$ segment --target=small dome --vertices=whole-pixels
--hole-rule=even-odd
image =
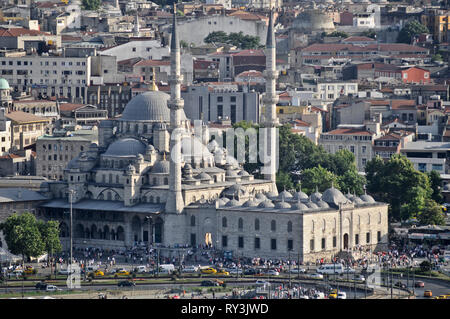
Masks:
[[[275,208],[282,209],[287,209],[291,208],[291,205],[289,203],[285,202],[281,201],[283,202],[279,202],[275,204]]]
[[[103,155],[107,156],[120,157],[136,157],[137,154],[145,154],[146,146],[145,144],[135,139],[131,138],[125,138],[116,141],[109,145],[108,149],[106,151]]]
[[[255,199],[259,200],[259,201],[263,200],[267,200],[268,198],[262,193],[258,193],[255,195]]]
[[[355,196],[354,194],[349,193],[345,195],[347,199],[351,200],[352,202],[354,200]]]
[[[170,162],[166,160],[160,160],[162,161],[157,161],[153,167],[152,166],[151,173],[165,174],[169,174],[170,170]]]
[[[80,166],[78,162],[78,157],[74,157],[72,160],[71,159],[67,165],[66,169],[73,169],[80,168]]]
[[[204,172],[203,172],[199,174],[194,178],[198,179],[203,180],[211,180],[211,176]]]
[[[329,208],[329,206],[325,201],[321,200],[316,203],[319,208]]]
[[[303,192],[301,190],[298,192],[294,193],[293,198],[297,200],[307,200],[308,198],[307,194]]]
[[[223,190],[222,195],[229,196],[243,196],[247,193],[246,192],[245,188],[241,185],[237,184],[233,184],[233,185]]]
[[[315,193],[311,194],[309,199],[313,202],[317,202],[321,200],[322,198],[322,194],[316,191]]]
[[[311,209],[315,209],[319,208],[314,202],[310,201],[305,203],[307,207],[309,207]]]
[[[354,196],[353,203],[354,203],[358,205],[362,205],[366,203],[360,198],[356,196],[355,198]]]
[[[265,196],[270,199],[276,199],[278,196],[278,194],[272,191],[265,193]]]
[[[155,152],[156,150],[154,146],[150,144],[147,146],[147,147],[146,151],[149,152]]]
[[[361,200],[367,203],[376,203],[372,196],[365,194],[361,196],[360,195]]]
[[[250,176],[250,174],[246,171],[245,170],[241,170],[238,174],[240,176]]]
[[[291,209],[294,210],[308,210],[308,206],[307,206],[304,204],[300,202],[298,202],[296,203],[291,205]]]
[[[233,169],[229,169],[227,170],[226,171],[226,177],[236,177],[238,176],[236,172],[237,171],[231,170]]]
[[[258,206],[258,208],[273,208],[276,206],[271,202],[273,201],[267,200],[260,202]]]
[[[241,206],[246,207],[257,207],[259,203],[259,202],[254,200],[248,200]]]
[[[7,80],[3,78],[0,78],[0,90],[6,90],[10,89],[10,88],[9,84]]]
[[[238,200],[233,199],[231,200],[228,202],[227,202],[225,206],[228,207],[233,207],[240,206],[240,204]]]
[[[339,204],[348,202],[348,199],[337,189],[333,187],[332,187],[328,189],[323,193],[322,200],[326,202],[335,206],[339,206]]]
[[[291,193],[285,190],[283,191],[278,195],[278,199],[282,200],[283,199],[290,199],[294,196]]]

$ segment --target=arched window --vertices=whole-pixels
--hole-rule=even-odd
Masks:
[[[116,175],[116,184],[119,184],[119,175]]]
[[[107,200],[112,200],[112,193],[111,192],[107,192]]]
[[[104,194],[103,193],[99,195],[98,198],[100,200],[104,200]]]
[[[322,226],[322,231],[325,231],[326,229],[326,221],[327,220],[323,219]]]
[[[222,220],[222,227],[226,228],[227,226],[227,221],[226,217],[223,217]]]
[[[315,223],[313,220],[311,226],[311,231],[314,232],[315,230]]]
[[[157,185],[157,179],[155,178],[153,178],[153,185]]]
[[[371,222],[370,213],[368,215],[368,224],[369,226]]]
[[[195,217],[193,214],[191,217],[191,223],[190,221],[191,226],[195,226]]]
[[[147,202],[146,196],[143,196],[141,200],[144,204],[145,203]]]
[[[378,214],[378,224],[381,224],[382,220],[382,215],[380,211]]]
[[[292,232],[292,222],[290,221],[288,221],[287,226],[287,230],[288,232]]]
[[[277,221],[273,220],[271,222],[271,231],[276,231],[276,222]]]
[[[260,223],[259,219],[255,219],[255,229],[257,232],[260,228]]]
[[[154,197],[152,196],[150,196],[149,202],[152,203],[154,203]]]
[[[120,197],[117,193],[115,196],[115,201],[120,201]]]
[[[238,228],[239,230],[243,230],[243,219],[241,218],[239,218],[238,223]]]

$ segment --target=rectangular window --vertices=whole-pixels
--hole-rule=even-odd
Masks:
[[[370,243],[370,232],[367,232],[366,235],[366,243]]]
[[[359,234],[355,234],[355,245],[359,245]]]
[[[311,239],[310,242],[310,251],[314,251],[314,239]]]
[[[260,249],[260,238],[256,237],[258,238],[255,238],[254,244],[254,248],[256,249]]]
[[[238,239],[238,248],[244,248],[244,240],[243,236],[239,236]]]
[[[228,245],[227,240],[227,236],[222,236],[222,247],[227,247],[227,243]]]
[[[277,249],[276,240],[277,239],[271,239],[271,248],[272,250],[276,250]]]
[[[288,239],[287,243],[287,247],[288,251],[292,251],[293,249],[293,241],[292,239]]]
[[[194,247],[196,246],[196,234],[191,234],[190,237],[191,246]]]
[[[381,240],[381,231],[378,231],[377,234],[377,241],[380,242]]]
[[[322,238],[321,245],[322,250],[325,250],[326,248],[326,239],[324,238]]]
[[[333,248],[336,248],[337,244],[337,239],[335,235],[333,238]]]

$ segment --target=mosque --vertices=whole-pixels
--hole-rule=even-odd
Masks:
[[[331,257],[339,252],[361,245],[376,249],[386,244],[388,231],[387,204],[374,201],[371,196],[344,195],[333,186],[322,194],[316,192],[309,196],[301,191],[294,193],[283,191],[278,193],[275,182],[276,134],[272,134],[278,124],[275,109],[278,98],[276,91],[275,38],[271,13],[266,44],[266,91],[263,101],[265,108],[263,126],[268,128],[267,148],[271,161],[263,179],[257,179],[243,169],[231,155],[214,140],[210,141],[206,124],[201,137],[194,136],[190,120],[185,117],[180,91],[180,48],[175,14],[173,19],[171,47],[170,95],[155,88],[133,98],[127,105],[120,118],[102,121],[99,127],[99,144],[93,144],[67,165],[64,180],[51,183],[49,187],[54,198],[41,206],[41,218],[54,219],[61,221],[61,237],[64,245],[68,245],[70,221],[68,213],[72,207],[73,243],[75,247],[97,247],[107,249],[123,249],[138,243],[176,247],[187,245],[209,244],[220,250],[231,251],[240,256],[270,258],[284,258],[293,253],[304,261]]]

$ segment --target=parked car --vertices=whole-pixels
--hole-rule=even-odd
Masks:
[[[42,282],[38,282],[35,286],[35,288],[41,290],[45,290],[48,285],[47,283]]]
[[[329,299],[337,299],[338,295],[338,293],[337,289],[333,289],[328,296]]]
[[[230,273],[222,269],[220,269],[215,273],[214,273],[215,275],[222,276],[229,276],[230,274]]]
[[[254,268],[249,268],[244,270],[244,275],[256,275],[258,272],[258,270]]]
[[[218,282],[211,280],[206,280],[201,282],[201,286],[220,286]]]
[[[119,269],[121,270],[116,271],[115,275],[114,275],[115,277],[122,276],[127,276],[131,274],[126,270],[124,269]]]
[[[325,296],[323,292],[316,292],[313,297],[313,299],[325,299]]]
[[[323,279],[323,275],[319,273],[313,273],[309,275],[310,278],[317,279]]]
[[[338,292],[337,297],[337,299],[347,299],[346,292]]]
[[[213,274],[217,273],[217,270],[215,268],[209,267],[207,268],[205,268],[201,269],[201,273],[204,274]]]
[[[146,273],[147,271],[147,267],[144,265],[140,265],[142,266],[138,266],[133,270],[137,273]]]
[[[135,282],[131,281],[128,281],[124,280],[126,281],[121,281],[118,283],[118,287],[134,287],[136,285]]]
[[[418,281],[416,282],[415,283],[415,287],[418,288],[424,288],[425,284],[423,281]]]
[[[228,271],[230,275],[235,275],[237,274],[242,275],[243,273],[243,272],[242,268],[230,268],[226,270]]]
[[[344,274],[350,273],[351,274],[355,273],[355,269],[354,269],[350,267],[345,267],[343,273]]]
[[[90,275],[94,276],[95,277],[99,277],[104,276],[104,272],[100,270],[96,270],[96,271],[90,273]]]
[[[257,280],[255,283],[255,285],[261,286],[265,286],[265,285],[269,286],[271,285],[270,282],[263,280]]]
[[[267,275],[278,276],[279,274],[279,272],[273,269],[269,269],[266,273]]]
[[[59,275],[69,275],[69,270],[67,269],[60,269],[58,272]]]
[[[306,269],[302,268],[293,268],[289,271],[292,273],[297,273],[297,274],[299,273],[304,274],[306,273]]]
[[[198,271],[198,267],[196,266],[187,266],[183,268],[182,272],[189,273],[194,273]]]
[[[61,289],[54,285],[47,285],[45,290],[49,292],[51,292],[60,291]]]

